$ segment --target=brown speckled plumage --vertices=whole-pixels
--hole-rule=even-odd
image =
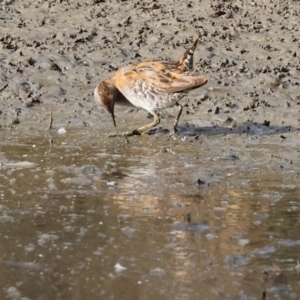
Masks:
[[[128,135],[141,134],[157,125],[160,121],[157,111],[174,105],[183,98],[186,93],[203,85],[207,82],[206,78],[202,76],[193,76],[189,74],[193,67],[193,54],[198,42],[198,38],[189,49],[188,48],[178,62],[152,61],[139,63],[122,67],[114,75],[99,83],[95,89],[94,94],[96,102],[100,104],[106,111],[110,113],[113,119],[114,125],[116,125],[114,115],[114,104],[126,105],[130,103],[136,107],[145,109],[155,117],[153,122],[129,133]],[[174,132],[176,128],[182,109],[181,105],[174,126]]]

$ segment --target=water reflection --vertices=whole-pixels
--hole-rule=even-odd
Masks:
[[[231,299],[244,296],[259,299],[264,291],[270,297],[288,297],[298,292],[297,275],[297,263],[299,250],[298,227],[298,198],[297,179],[292,169],[276,171],[263,165],[259,145],[248,152],[254,164],[246,169],[244,160],[225,160],[212,151],[212,141],[201,142],[201,153],[198,144],[155,140],[157,144],[153,149],[149,144],[154,140],[146,139],[134,140],[130,146],[118,140],[99,141],[91,145],[73,135],[64,138],[60,137],[55,138],[50,148],[47,138],[43,141],[30,140],[14,145],[3,145],[1,151],[0,219],[1,225],[0,234],[2,270],[0,276],[5,295],[16,293],[33,299],[44,296],[55,299],[109,298],[124,299],[167,299]],[[118,263],[127,269],[117,273],[113,267]],[[191,212],[191,219],[188,223],[181,217]],[[169,152],[160,152],[166,146],[173,149]],[[264,280],[264,272],[268,272],[268,280]],[[206,184],[194,184],[199,179]]]

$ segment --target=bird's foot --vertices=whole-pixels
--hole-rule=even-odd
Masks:
[[[141,135],[141,133],[137,130],[136,129],[130,132],[118,133],[112,133],[107,136],[110,137],[116,137],[120,136],[124,137],[128,137],[136,135]]]
[[[173,137],[178,137],[179,135],[177,128],[177,126],[174,126],[172,132],[169,134]]]
[[[141,135],[141,132],[138,130],[136,129],[131,132],[128,132],[124,134],[128,137],[136,135]]]

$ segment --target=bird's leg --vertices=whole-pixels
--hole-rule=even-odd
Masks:
[[[154,127],[160,123],[160,119],[157,113],[155,112],[150,112],[153,116],[154,118],[152,123],[151,121],[151,123],[141,127],[135,130],[134,130],[130,133],[126,134],[127,136],[140,135],[144,133]]]
[[[182,114],[183,106],[179,104],[177,104],[178,106],[178,111],[177,115],[175,119],[175,122],[173,128],[173,134],[176,134],[177,132],[177,127],[181,114]]]
[[[160,119],[157,113],[155,112],[149,112],[152,114],[154,118],[153,122],[151,122],[151,123],[134,130],[131,132],[127,132],[119,134],[109,134],[109,137],[123,136],[128,137],[136,135],[140,135],[144,133],[154,127],[160,123]]]

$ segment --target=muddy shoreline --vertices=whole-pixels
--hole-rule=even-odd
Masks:
[[[55,113],[56,126],[87,127],[97,130],[107,127],[111,130],[109,119],[94,103],[92,92],[98,81],[102,80],[121,66],[143,60],[162,59],[176,60],[198,35],[201,42],[195,54],[195,72],[205,75],[209,80],[207,85],[182,101],[188,105],[184,118],[193,124],[201,126],[208,124],[220,125],[229,118],[239,124],[249,121],[263,124],[265,122],[278,126],[298,126],[299,90],[299,43],[296,37],[299,28],[298,19],[299,6],[297,2],[272,4],[267,2],[247,4],[241,1],[216,2],[204,1],[199,4],[193,2],[167,5],[121,2],[87,2],[82,4],[78,1],[69,1],[65,2],[47,1],[42,4],[25,1],[8,1],[2,4],[3,21],[1,40],[1,102],[1,128],[20,127],[26,131],[26,126],[21,126],[31,119],[38,126],[46,119],[50,109]],[[128,116],[139,124],[145,117],[144,111]],[[123,126],[129,122],[118,108],[117,115]]]

